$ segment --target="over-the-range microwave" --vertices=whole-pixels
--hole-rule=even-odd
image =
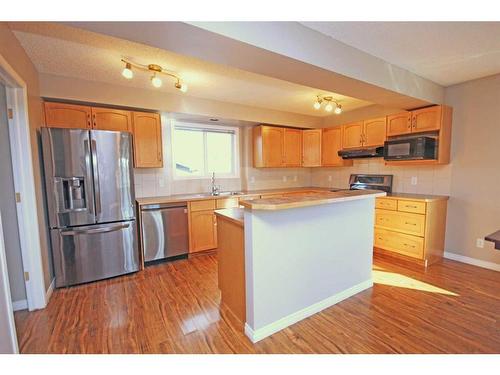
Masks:
[[[427,136],[417,136],[419,137],[404,138],[389,140],[384,143],[384,160],[412,160],[437,159],[437,148],[438,144],[435,138]]]

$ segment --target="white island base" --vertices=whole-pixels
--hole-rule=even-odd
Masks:
[[[246,314],[245,333],[254,343],[303,319],[373,286],[372,269],[375,197],[386,193],[365,193],[359,195],[351,194],[345,199],[332,200],[328,203],[318,201],[316,206],[309,201],[305,206],[296,206],[273,204],[266,207],[264,200],[242,202],[245,207],[244,218]]]

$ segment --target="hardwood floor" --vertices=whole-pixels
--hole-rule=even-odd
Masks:
[[[15,314],[21,353],[500,353],[500,273],[447,260],[434,265],[425,272],[421,268],[376,256],[374,268],[374,287],[344,301],[267,338],[254,345],[233,325],[225,312],[219,310],[216,255],[209,255],[149,267],[144,271],[136,274],[71,288],[55,290],[47,309],[33,312],[22,311]]]

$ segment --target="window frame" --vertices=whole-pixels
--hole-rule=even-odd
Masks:
[[[175,134],[176,126],[185,126],[190,128],[194,128],[202,130],[215,130],[232,131],[234,132],[233,145],[233,172],[228,174],[221,174],[216,173],[216,178],[233,179],[231,178],[239,179],[241,178],[240,171],[240,131],[239,127],[222,125],[216,125],[203,123],[180,121],[172,121],[171,130],[171,149],[172,161],[171,165],[172,169],[172,176],[173,180],[206,180],[211,178],[211,175],[193,176],[181,176],[177,175],[176,163],[176,159],[174,151]],[[209,173],[206,171],[207,153],[206,137],[204,134],[204,155],[205,169],[204,173]]]

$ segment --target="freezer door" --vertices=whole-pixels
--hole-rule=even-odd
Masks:
[[[137,271],[139,267],[139,262],[135,220],[126,222],[90,226],[59,230],[55,229],[51,230],[52,248],[56,281],[56,287],[63,287],[107,278]]]
[[[187,206],[181,206],[179,207],[172,207],[156,209],[142,209],[141,214],[142,240],[145,262],[171,257],[188,253],[188,231]]]
[[[96,222],[94,202],[94,187],[90,151],[90,135],[89,130],[47,128],[42,128],[41,133],[46,190],[50,228],[93,224]]]
[[[97,222],[101,223],[134,219],[135,218],[134,207],[135,198],[133,176],[133,159],[131,134],[126,132],[105,131],[91,130],[91,147],[94,181],[95,201]]]

